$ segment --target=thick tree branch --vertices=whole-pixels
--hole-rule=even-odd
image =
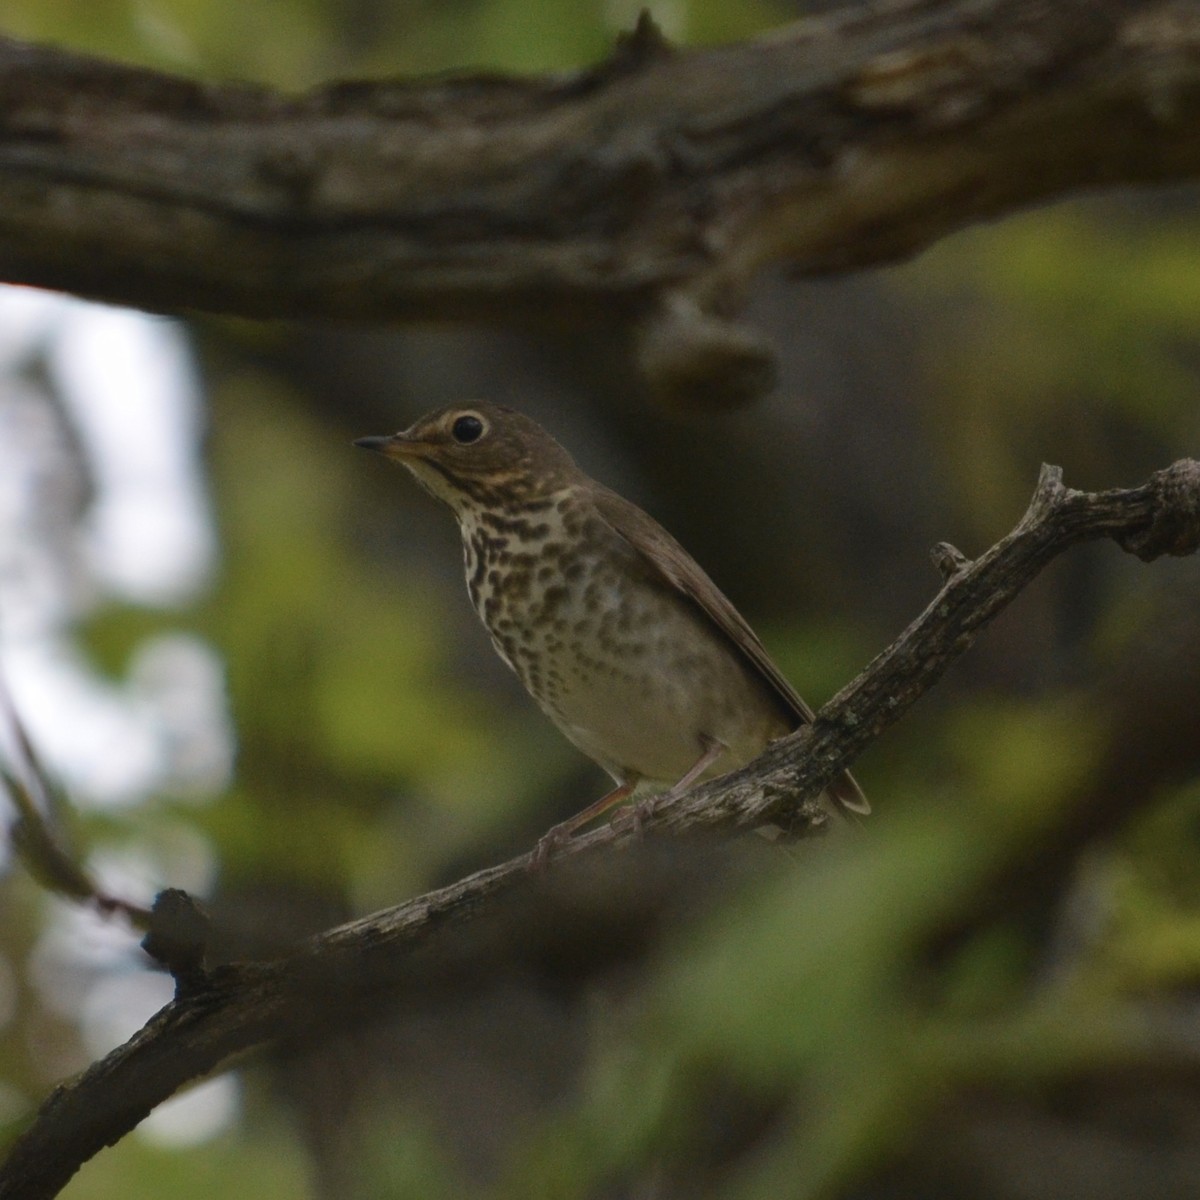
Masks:
[[[553,884],[556,866],[544,877],[529,874],[530,856],[523,856],[386,911],[320,934],[278,961],[228,965],[206,975],[191,968],[180,980],[180,994],[132,1040],[51,1095],[0,1171],[0,1198],[34,1200],[55,1195],[84,1161],[125,1134],[157,1104],[192,1079],[216,1070],[244,1051],[281,1038],[313,1037],[372,999],[418,981],[427,988],[430,949],[479,927],[502,892],[535,894]],[[1154,475],[1139,488],[1088,494],[1064,488],[1058,468],[1045,467],[1030,507],[1014,531],[973,563],[943,546],[936,556],[948,578],[930,605],[863,673],[821,710],[814,725],[776,743],[750,767],[698,788],[646,817],[647,834],[726,831],[782,822],[800,837],[823,823],[822,809],[812,798],[928,690],[989,622],[1059,553],[1078,542],[1107,537],[1147,561],[1162,554],[1192,554],[1200,547],[1200,463],[1185,459]],[[561,857],[602,860],[631,838],[611,825],[568,843]],[[480,938],[459,949],[457,961],[478,974]]]
[[[645,20],[599,68],[562,76],[333,84],[293,98],[255,87],[205,84],[0,40],[0,277],[157,309],[196,309],[253,316],[397,319],[621,318],[635,322],[641,364],[655,385],[695,401],[752,395],[770,380],[773,356],[757,334],[728,320],[753,271],[779,259],[811,274],[894,261],[972,222],[1080,189],[1192,179],[1200,172],[1200,0],[911,0],[870,5],[800,22],[753,41],[713,49],[671,51]]]

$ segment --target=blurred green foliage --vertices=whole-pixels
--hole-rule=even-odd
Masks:
[[[129,1200],[133,1197],[173,1196],[181,1200],[210,1200],[215,1195],[259,1197],[263,1200],[304,1200],[311,1195],[304,1162],[294,1154],[294,1144],[288,1130],[257,1121],[252,1138],[231,1130],[190,1150],[150,1145],[140,1137],[126,1138],[96,1159],[60,1193],[67,1200]]]
[[[241,745],[238,788],[211,812],[223,844],[241,826],[251,863],[274,835],[289,845],[286,870],[312,870],[326,880],[332,864],[340,879],[375,866],[372,848],[382,845],[372,828],[385,796],[406,790],[422,796],[458,838],[471,838],[515,804],[523,748],[519,725],[445,680],[445,624],[439,620],[438,598],[417,580],[388,578],[354,544],[346,502],[364,476],[362,457],[328,428],[319,427],[262,375],[229,380],[214,397],[211,455],[226,554],[225,567],[202,622],[228,662],[230,698]],[[428,883],[431,851],[428,839],[410,834],[385,843],[392,889]],[[349,822],[340,797],[373,794],[376,800]]]
[[[1010,219],[995,228],[970,231],[934,248],[915,265],[899,273],[900,286],[930,301],[964,301],[939,330],[926,358],[930,378],[930,429],[942,437],[940,460],[954,473],[957,497],[975,517],[976,531],[984,538],[1012,514],[1012,497],[1031,489],[1032,472],[1042,460],[1063,466],[1071,485],[1085,489],[1132,484],[1200,440],[1193,347],[1200,332],[1200,257],[1193,214],[1141,221],[1095,203],[1091,208],[1065,207]]]
[[[608,54],[618,33],[632,28],[642,8],[650,10],[669,38],[688,44],[728,41],[750,35],[788,19],[787,6],[762,0],[715,3],[710,0],[667,0],[646,4],[621,0],[404,0],[264,0],[251,4],[222,0],[66,0],[50,5],[33,0],[13,0],[5,6],[4,31],[11,36],[59,43],[88,52],[209,77],[238,78],[295,90],[343,76],[399,76],[475,68],[532,73],[581,67]]]

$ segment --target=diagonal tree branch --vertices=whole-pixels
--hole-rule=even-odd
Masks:
[[[330,84],[296,97],[256,87],[202,83],[0,39],[0,277],[155,309],[195,309],[253,316],[373,319],[624,320],[636,329],[640,363],[651,382],[688,403],[751,396],[770,383],[774,356],[758,334],[731,321],[748,279],[765,263],[783,261],[808,274],[871,266],[909,255],[969,223],[1086,188],[1186,180],[1200,175],[1200,0],[877,0],[718,49],[672,50],[645,17],[608,62],[578,73],[538,78],[484,77]]]
[[[39,1200],[56,1195],[83,1162],[120,1138],[157,1105],[189,1081],[222,1068],[245,1051],[282,1039],[310,1039],[407,985],[428,987],[429,948],[467,935],[487,918],[502,894],[535,893],[553,880],[530,874],[528,854],[372,916],[326,931],[277,961],[225,965],[205,975],[187,955],[188,972],[177,972],[180,993],[131,1040],[51,1095],[0,1171],[0,1198]],[[1146,561],[1163,554],[1186,555],[1200,550],[1200,461],[1182,460],[1133,489],[1086,493],[1064,487],[1059,469],[1045,466],[1032,502],[1014,531],[972,563],[944,545],[934,555],[947,579],[926,610],[804,729],[775,743],[753,765],[702,786],[647,816],[644,829],[652,834],[749,829],[768,822],[784,823],[798,837],[819,829],[825,817],[813,797],[914,704],[969,647],[978,633],[1058,554],[1081,541],[1109,538]],[[564,846],[561,858],[603,860],[631,837],[610,825]],[[480,971],[478,938],[459,950],[460,970]]]

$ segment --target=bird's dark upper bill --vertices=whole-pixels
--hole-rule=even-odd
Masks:
[[[384,453],[393,439],[391,436],[369,436],[357,439],[352,444],[363,449]]]

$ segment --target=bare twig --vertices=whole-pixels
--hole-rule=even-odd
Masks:
[[[226,1065],[235,1056],[280,1037],[308,1038],[344,1019],[354,1001],[387,993],[420,972],[419,952],[449,935],[459,936],[487,914],[500,894],[541,888],[547,882],[530,874],[527,854],[391,909],[320,934],[277,961],[227,965],[204,975],[194,955],[178,996],[126,1044],[51,1095],[0,1171],[0,1198],[39,1200],[55,1195],[82,1163],[104,1146],[113,1143],[184,1083]],[[1015,530],[972,563],[960,562],[926,610],[804,729],[772,745],[754,764],[710,783],[647,815],[643,830],[650,834],[747,829],[766,823],[786,823],[798,836],[820,824],[822,811],[812,798],[928,690],[989,622],[1058,554],[1075,543],[1107,537],[1146,560],[1162,554],[1192,554],[1200,547],[1200,463],[1183,459],[1136,488],[1087,494],[1064,487],[1058,468],[1044,467],[1033,501]],[[604,857],[630,837],[608,826],[564,846],[562,858]]]
[[[0,783],[17,813],[7,829],[14,850],[28,871],[48,890],[72,902],[91,905],[104,914],[120,913],[142,930],[150,929],[151,913],[141,906],[102,890],[69,846],[59,824],[70,808],[65,798],[54,785],[31,741],[4,681],[0,677],[0,715],[8,725],[13,745],[14,763],[0,762]]]
[[[756,395],[772,378],[773,353],[756,331],[733,322],[746,282],[764,263],[784,261],[805,274],[840,271],[901,259],[971,222],[1085,188],[1189,180],[1200,173],[1200,0],[887,0],[805,20],[743,44],[673,52],[645,21],[608,62],[578,73],[538,78],[486,77],[331,84],[292,98],[262,88],[202,83],[0,40],[0,277],[147,307],[278,317],[629,321],[646,377],[685,404]]]

